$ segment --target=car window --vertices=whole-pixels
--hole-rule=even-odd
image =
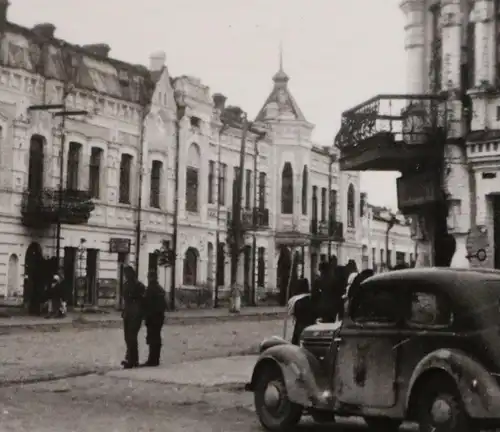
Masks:
[[[451,306],[445,297],[436,295],[437,294],[421,291],[415,291],[411,293],[410,313],[407,320],[410,325],[427,326],[445,326],[450,324],[452,320]]]
[[[353,321],[360,323],[372,323],[387,324],[394,323],[398,321],[400,306],[398,306],[398,300],[399,296],[395,290],[387,287],[370,287],[362,286],[360,290],[352,301],[351,314]]]

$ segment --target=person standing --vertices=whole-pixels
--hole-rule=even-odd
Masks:
[[[311,294],[309,290],[309,282],[306,278],[302,278],[297,281],[297,294],[289,300],[288,305],[289,314],[294,316],[295,324],[291,343],[299,346],[300,336],[304,329],[309,326],[315,324],[317,316],[311,297]]]
[[[123,289],[123,296],[124,306],[122,314],[123,322],[124,337],[126,345],[126,354],[125,359],[121,365],[126,369],[134,368],[139,366],[138,339],[138,335],[142,324],[143,316],[143,304],[146,288],[138,279],[136,272],[131,266],[125,266],[124,271],[125,281]]]
[[[166,293],[159,283],[157,277],[157,273],[150,271],[148,275],[148,285],[145,292],[143,306],[143,313],[147,332],[146,341],[149,347],[149,354],[148,359],[142,366],[159,366],[161,353],[162,342],[161,333],[165,317],[165,313],[167,309]]]
[[[65,307],[63,300],[64,296],[64,286],[60,276],[56,274],[53,277],[51,284],[47,290],[48,306],[49,309],[46,318],[64,318],[66,314]]]

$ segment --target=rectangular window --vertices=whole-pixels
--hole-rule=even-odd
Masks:
[[[239,179],[240,171],[239,167],[234,167],[233,190],[232,188],[232,204],[233,208],[234,208],[236,204],[240,202],[241,198],[241,196],[239,190]]]
[[[264,208],[265,210],[266,202],[266,187],[267,177],[266,173],[260,171],[259,176],[259,209],[263,210]]]
[[[67,190],[78,190],[79,182],[79,170],[80,164],[81,144],[74,142],[70,142],[68,154],[67,169]]]
[[[317,221],[318,217],[318,203],[317,192],[318,188],[317,186],[313,186],[312,191],[312,219],[313,221]]]
[[[452,320],[452,314],[450,306],[450,303],[443,298],[432,293],[415,291],[411,295],[411,300],[410,315],[407,320],[410,325],[422,327],[440,327],[449,325]]]
[[[321,191],[321,221],[325,221],[326,219],[326,210],[327,202],[326,204],[327,194],[327,190],[326,188],[322,188]]]
[[[329,194],[329,217],[331,221],[336,221],[337,219],[337,191],[332,189]]]
[[[246,209],[250,209],[251,207],[251,200],[252,180],[252,171],[248,169],[246,171],[245,196],[245,205]]]
[[[150,206],[154,208],[160,208],[161,186],[161,177],[163,165],[161,161],[156,161],[156,160],[152,162],[151,174],[150,195]]]
[[[264,286],[265,280],[265,248],[263,247],[259,247],[258,250],[258,269],[257,282],[257,286],[262,287]]]
[[[128,154],[122,154],[120,164],[120,170],[119,193],[119,203],[127,204],[131,204],[131,178],[132,160],[132,156]]]
[[[101,148],[96,147],[92,147],[91,152],[89,168],[89,191],[92,198],[99,199],[100,197],[100,180],[101,172],[102,156],[103,152]]]
[[[198,169],[188,166],[186,172],[186,210],[190,212],[198,212]]]
[[[357,322],[380,324],[393,324],[397,322],[400,317],[401,306],[400,304],[401,300],[399,295],[396,295],[396,290],[380,287],[371,287],[370,289],[360,290],[357,295],[352,299],[351,306],[351,315],[353,320]]]
[[[209,161],[208,185],[208,203],[212,205],[215,201],[214,196],[214,190],[215,170],[215,162],[213,161]]]
[[[226,205],[225,204],[226,193],[227,175],[227,164],[222,163],[220,166],[219,179],[218,192],[218,196],[219,204],[222,206]]]

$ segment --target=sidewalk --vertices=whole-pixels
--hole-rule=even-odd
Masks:
[[[113,310],[108,313],[88,313],[70,312],[66,318],[58,319],[46,319],[42,317],[22,316],[0,317],[0,334],[24,331],[34,331],[47,332],[73,328],[113,328],[120,327],[122,323],[120,312]],[[252,321],[285,319],[285,307],[263,307],[244,307],[239,314],[230,313],[227,308],[209,309],[195,309],[166,312],[166,325],[188,325],[204,323],[247,320]]]

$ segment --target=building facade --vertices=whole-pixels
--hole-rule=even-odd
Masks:
[[[353,170],[386,170],[402,172],[397,182],[399,207],[405,214],[412,217],[412,232],[418,244],[418,265],[438,265],[462,267],[500,267],[499,242],[499,200],[500,184],[497,178],[500,156],[498,143],[499,131],[499,77],[498,34],[500,11],[499,2],[479,0],[403,0],[400,5],[406,18],[407,93],[402,95],[387,95],[378,96],[345,112],[342,118],[342,126],[337,138],[337,145],[341,150],[341,168]]]
[[[289,91],[288,78],[282,67],[273,78],[272,90],[248,131],[234,118],[243,116],[240,108],[227,105],[224,95],[212,93],[198,78],[183,76],[173,79],[167,70],[165,53],[153,53],[148,68],[118,61],[109,56],[110,48],[104,44],[76,46],[56,38],[54,25],[43,24],[27,29],[7,21],[8,2],[0,0],[1,49],[0,68],[0,170],[2,207],[0,213],[0,296],[6,302],[36,302],[41,298],[40,284],[47,272],[61,270],[68,284],[68,296],[72,304],[119,305],[123,263],[138,267],[139,278],[144,280],[148,271],[155,271],[168,290],[173,284],[179,293],[181,303],[190,301],[188,293],[196,287],[198,301],[210,303],[216,292],[225,293],[230,285],[229,225],[235,199],[241,199],[245,246],[238,264],[237,279],[249,304],[269,293],[279,293],[283,301],[290,271],[308,277],[315,272],[320,261],[336,254],[341,264],[352,258],[361,266],[363,253],[363,230],[359,172],[340,172],[337,151],[315,145],[311,139],[312,128]],[[175,203],[179,202],[175,284],[171,283],[171,269],[160,265],[158,250],[172,247]],[[243,192],[238,198],[235,187],[243,159]],[[176,201],[176,171],[179,177]],[[57,221],[62,229],[57,236]]]
[[[411,238],[411,224],[409,220],[400,213],[395,213],[385,208],[374,206],[366,203],[364,211],[361,214],[363,227],[362,236],[362,269],[371,269],[377,272],[384,272],[399,264],[411,267],[415,265],[416,256],[418,252],[415,241]]]

